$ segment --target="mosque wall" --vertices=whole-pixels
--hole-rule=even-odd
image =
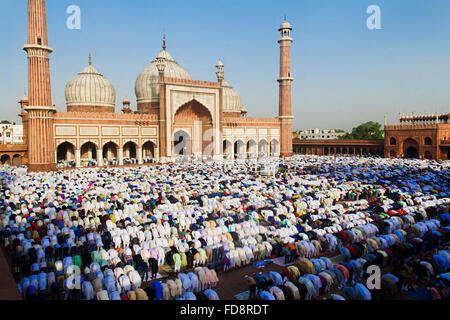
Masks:
[[[412,152],[416,149],[418,157],[426,159],[438,159],[443,160],[448,159],[448,147],[450,147],[446,140],[450,140],[450,123],[433,123],[429,124],[405,124],[385,126],[385,156],[390,157],[404,157],[408,156],[408,149]]]
[[[56,147],[65,142],[71,143],[76,149],[80,149],[82,145],[88,142],[94,143],[98,148],[102,148],[106,143],[111,142],[115,143],[119,149],[123,147],[129,141],[136,143],[137,148],[141,148],[146,142],[152,141],[157,148],[158,124],[155,117],[147,115],[123,114],[105,114],[83,113],[56,113],[55,118],[54,127]]]
[[[67,106],[67,111],[70,112],[89,112],[94,113],[92,112],[107,113],[113,113],[115,112],[114,107],[106,106]]]

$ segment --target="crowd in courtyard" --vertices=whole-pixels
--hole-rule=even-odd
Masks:
[[[220,162],[179,162],[163,165],[91,168],[79,168],[54,172],[28,173],[24,168],[0,167],[0,243],[10,262],[13,276],[24,299],[127,300],[220,299],[216,288],[221,274],[263,260],[285,257],[285,272],[264,274],[256,273],[238,281],[248,281],[251,299],[317,299],[325,295],[328,299],[373,300],[395,297],[400,292],[416,289],[418,280],[434,281],[430,288],[435,298],[448,298],[450,256],[448,249],[450,190],[450,163],[423,160],[341,157],[295,156],[287,159],[243,160]],[[382,277],[383,290],[366,288],[369,265],[377,265],[388,271]],[[162,279],[159,273],[166,266],[170,268],[170,277]],[[328,257],[342,255],[343,262],[333,264]],[[277,170],[263,170],[269,166]]]

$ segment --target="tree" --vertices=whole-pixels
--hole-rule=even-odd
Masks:
[[[383,139],[383,132],[382,127],[380,123],[370,121],[360,125],[357,127],[352,129],[351,133],[348,133],[341,137],[341,139],[348,140],[370,140]]]

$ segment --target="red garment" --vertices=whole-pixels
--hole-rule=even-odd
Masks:
[[[352,257],[356,257],[357,255],[357,251],[352,245],[348,245],[344,247],[347,248],[349,250]]]
[[[349,273],[348,269],[344,266],[340,264],[336,265],[336,268],[340,270],[343,274],[345,278],[345,279],[349,279]]]
[[[47,235],[47,231],[45,229],[41,229],[39,233],[40,233],[40,237],[43,238]]]
[[[341,240],[343,244],[346,244],[348,240],[348,236],[345,232],[341,231],[337,233],[337,234]]]
[[[281,275],[284,277],[286,277],[290,280],[288,281],[293,281],[293,276],[292,272],[286,269],[286,271],[285,269],[282,273],[281,271]]]

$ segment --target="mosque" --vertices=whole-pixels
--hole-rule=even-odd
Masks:
[[[28,56],[28,97],[24,96],[20,101],[26,151],[23,163],[28,165],[29,171],[39,171],[56,170],[58,162],[67,161],[78,167],[86,165],[104,166],[110,164],[121,165],[129,163],[143,164],[148,162],[163,163],[175,161],[181,157],[216,160],[245,158],[262,156],[287,157],[292,155],[292,125],[291,88],[292,80],[290,67],[291,25],[285,20],[279,29],[281,37],[278,41],[280,47],[279,116],[275,118],[254,118],[248,117],[240,95],[225,79],[225,67],[220,60],[216,67],[217,82],[193,80],[189,74],[168,52],[164,38],[162,49],[157,56],[137,77],[135,88],[137,111],[132,111],[130,99],[124,98],[122,113],[115,113],[116,95],[114,86],[93,65],[90,56],[88,65],[66,85],[65,94],[67,112],[57,111],[51,99],[50,56],[53,51],[48,42],[45,0],[28,0],[28,43],[23,47]]]

